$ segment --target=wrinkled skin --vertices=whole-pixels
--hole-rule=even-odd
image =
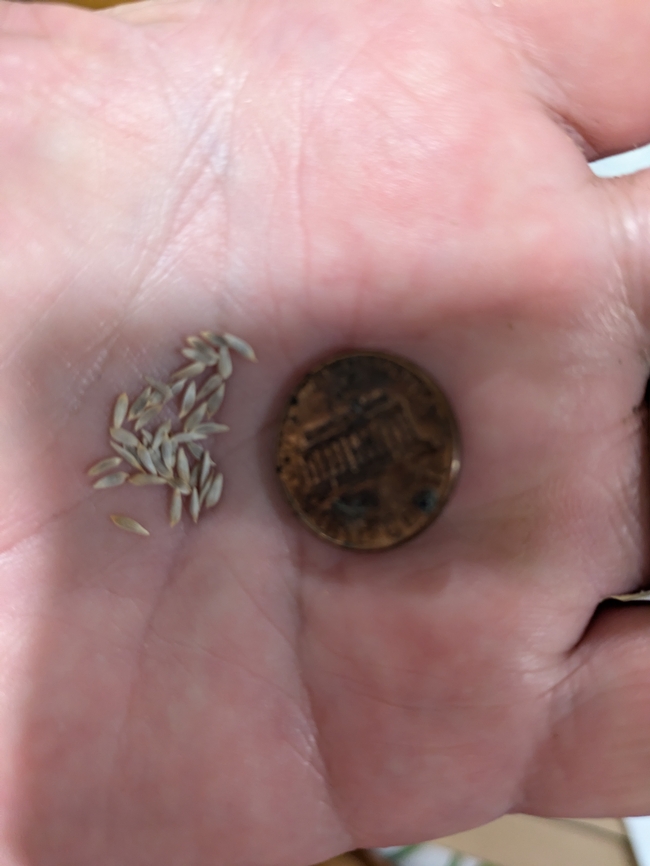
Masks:
[[[501,0],[227,0],[145,3],[98,14],[64,7],[0,4],[0,480],[5,500],[0,527],[0,845],[2,866],[304,866],[351,847],[419,841],[479,824],[512,810],[547,815],[619,815],[650,812],[650,610],[599,604],[607,596],[640,587],[648,571],[641,401],[648,372],[648,178],[595,180],[586,160],[650,140],[650,7],[641,0]],[[450,396],[462,431],[464,464],[456,492],[437,524],[401,549],[366,556],[331,548],[302,529],[279,494],[272,470],[274,431],[283,400],[298,375],[329,352],[368,346],[406,355],[432,373]],[[117,392],[135,393],[143,374],[169,375],[182,337],[205,326],[240,333],[258,349],[259,365],[239,361],[220,418],[232,427],[213,449],[226,477],[223,503],[206,521],[168,529],[162,491],[130,488],[94,493],[84,471],[107,452],[106,423]],[[118,532],[107,519],[115,510],[134,515],[152,530],[148,540]]]

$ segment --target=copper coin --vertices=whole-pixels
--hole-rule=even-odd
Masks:
[[[285,493],[301,520],[322,538],[348,548],[371,550],[386,549],[409,539],[429,525],[441,511],[450,494],[460,466],[458,429],[449,404],[439,387],[424,371],[409,361],[383,353],[363,351],[335,356],[307,374],[292,393],[280,430],[276,468]]]

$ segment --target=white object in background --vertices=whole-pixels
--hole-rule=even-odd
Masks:
[[[650,145],[645,145],[634,150],[601,159],[590,163],[590,167],[595,174],[601,177],[609,177],[625,175],[639,171],[650,167]]]
[[[611,596],[613,599],[625,602],[635,601],[636,602],[650,602],[650,590],[639,590],[641,591],[619,595]]]
[[[482,866],[483,861],[470,855],[463,855],[432,842],[428,842],[403,848],[398,847],[377,849],[383,854],[393,861],[398,866]]]
[[[628,834],[631,846],[637,862],[639,866],[650,866],[650,816],[624,818],[623,823]]]

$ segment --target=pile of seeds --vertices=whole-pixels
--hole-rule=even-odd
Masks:
[[[131,404],[126,393],[120,394],[115,403],[110,430],[110,445],[116,455],[101,460],[87,471],[91,478],[101,476],[92,486],[97,489],[113,488],[128,482],[136,486],[157,485],[170,487],[170,526],[174,526],[180,521],[185,500],[191,519],[196,523],[203,512],[217,505],[223,489],[223,474],[217,471],[205,442],[211,435],[226,432],[229,427],[211,420],[221,406],[225,395],[225,385],[233,370],[231,349],[250,361],[257,361],[253,350],[247,342],[233,335],[202,331],[200,336],[189,336],[181,353],[189,362],[172,374],[168,383],[145,376],[147,385]],[[149,535],[148,530],[130,516],[115,514],[110,518],[119,528],[141,535]],[[123,462],[129,465],[128,472],[119,468]]]

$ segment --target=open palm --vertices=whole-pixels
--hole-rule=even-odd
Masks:
[[[650,624],[645,609],[595,611],[602,598],[640,586],[645,569],[641,399],[648,370],[648,180],[598,181],[586,159],[650,139],[649,9],[639,1],[551,2],[226,0],[144,3],[98,15],[64,7],[0,4],[0,477],[4,498],[0,534],[0,750],[2,863],[78,866],[303,866],[345,848],[413,841],[461,829],[515,809],[547,814],[626,814],[650,810]],[[289,388],[307,367],[335,350],[368,347],[403,354],[441,382],[458,416],[464,462],[456,493],[435,525],[405,546],[378,555],[331,548],[307,533],[282,500],[272,470],[276,420]],[[115,394],[136,391],[143,375],[168,376],[182,337],[206,327],[240,334],[255,346],[261,363],[237,366],[220,418],[232,427],[213,450],[225,477],[223,501],[205,521],[168,528],[164,496],[154,488],[93,492],[84,471],[107,451],[106,427]],[[133,514],[152,530],[148,540],[118,532],[106,517],[115,510]]]

